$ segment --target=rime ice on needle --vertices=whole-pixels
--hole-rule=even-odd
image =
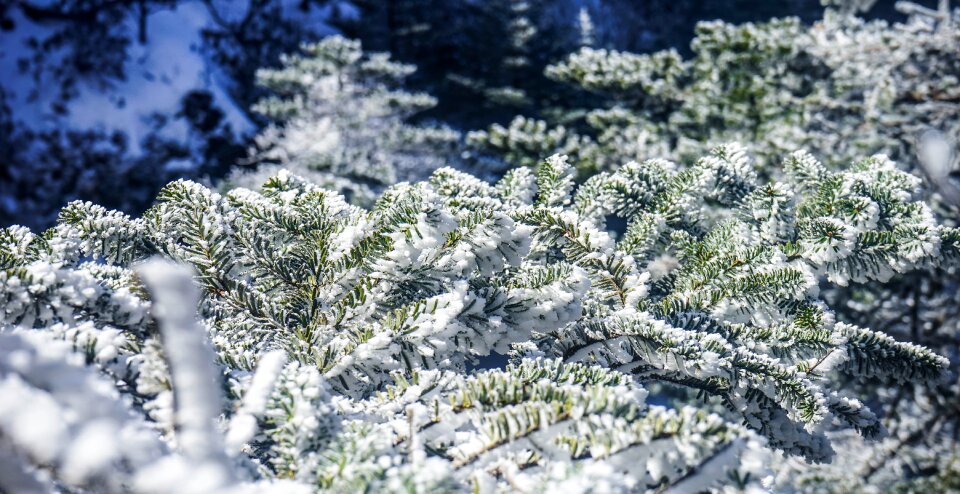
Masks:
[[[270,179],[257,190],[237,189],[221,195],[185,180],[169,184],[142,219],[79,202],[65,208],[58,227],[42,238],[15,227],[0,234],[0,297],[5,301],[0,339],[0,385],[23,399],[0,406],[0,459],[12,482],[56,482],[79,489],[127,488],[144,492],[288,489],[322,492],[542,491],[560,488],[583,492],[629,492],[669,488],[760,489],[771,450],[820,462],[832,458],[832,432],[849,430],[870,439],[883,435],[879,420],[844,383],[866,378],[920,383],[938,378],[947,361],[929,350],[838,320],[819,297],[824,284],[874,280],[938,264],[958,251],[957,230],[936,224],[926,205],[913,199],[917,181],[880,155],[862,160],[846,171],[830,171],[807,153],[794,153],[785,160],[786,179],[768,184],[756,176],[745,147],[729,143],[687,167],[662,160],[634,162],[575,186],[570,158],[553,156],[533,170],[515,169],[494,185],[445,167],[426,181],[389,186],[369,210],[348,204],[342,196],[287,173]],[[668,407],[646,403],[646,384],[705,397]],[[71,417],[50,438],[17,423],[32,413]],[[127,428],[143,443],[115,441],[92,456],[79,454],[90,444]],[[509,355],[507,368],[484,370],[473,364],[492,354]],[[608,218],[621,217],[628,226],[619,239],[605,228]],[[61,387],[84,377],[73,389],[89,389],[79,397]],[[190,268],[150,259],[158,255]]]

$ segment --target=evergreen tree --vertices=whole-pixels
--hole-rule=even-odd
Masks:
[[[258,150],[252,161],[261,165],[253,175],[240,169],[228,181],[234,184],[258,184],[282,167],[309,178],[314,183],[341,191],[358,204],[372,204],[376,191],[397,181],[423,178],[435,169],[450,162],[460,134],[446,127],[406,124],[408,118],[435,105],[436,99],[426,94],[408,92],[398,88],[399,83],[416,69],[412,66],[393,62],[386,53],[364,54],[359,42],[332,35],[318,43],[302,47],[304,54],[283,57],[282,68],[263,70],[257,75],[261,84],[274,94],[258,103],[255,110],[274,121],[256,139]]]
[[[822,144],[850,154],[864,149],[884,149],[906,161],[913,172],[924,176],[935,214],[951,225],[957,221],[960,189],[950,177],[958,167],[954,155],[960,131],[960,109],[951,81],[960,76],[957,17],[943,1],[936,11],[905,2],[898,6],[913,17],[909,23],[892,28],[884,23],[867,23],[852,17],[828,16],[823,23],[831,27],[818,33],[817,50],[834,71],[840,91],[831,110],[816,116]],[[960,402],[954,376],[931,385],[865,386],[863,391],[878,397],[890,436],[874,446],[849,437],[841,437],[843,463],[822,466],[792,465],[782,483],[829,492],[869,491],[948,492],[957,489],[957,434],[956,407]],[[899,339],[935,348],[955,362],[959,334],[956,328],[959,279],[955,268],[923,270],[879,284],[856,284],[824,293],[844,319],[878,328]],[[958,368],[954,365],[950,375],[955,376]]]
[[[756,172],[777,176],[782,172],[775,162],[792,147],[805,146],[830,159],[830,167],[842,166],[857,155],[882,151],[899,160],[902,167],[927,178],[923,193],[933,204],[932,214],[955,225],[960,189],[953,179],[958,166],[955,149],[960,135],[960,114],[954,82],[960,75],[958,14],[942,1],[936,11],[904,1],[897,6],[911,17],[904,25],[865,20],[850,15],[869,7],[868,2],[842,2],[838,11],[827,10],[823,20],[809,29],[792,19],[737,26],[718,22],[700,24],[690,61],[671,51],[643,55],[584,48],[548,70],[547,74],[608,98],[608,107],[586,111],[586,128],[537,122],[536,127],[519,118],[508,128],[493,126],[487,131],[470,133],[468,141],[489,161],[497,157],[521,165],[576,143],[583,178],[601,169],[614,169],[625,161],[653,156],[691,156],[721,140],[736,138],[765,143]],[[779,465],[778,490],[812,492],[941,492],[957,488],[957,384],[949,379],[919,385],[873,382],[858,384],[861,394],[877,399],[889,437],[873,444],[846,432],[830,433],[841,449],[837,461],[816,466],[790,458]],[[958,279],[954,267],[940,267],[826,288],[820,293],[842,321],[879,329],[896,339],[932,347],[956,363]]]
[[[918,142],[926,130],[938,130],[953,144],[960,140],[960,110],[956,104],[955,83],[959,73],[960,24],[947,11],[942,15],[921,7],[901,6],[913,15],[907,23],[892,25],[827,10],[823,20],[808,29],[795,18],[737,25],[716,21],[699,23],[691,48],[694,56],[686,61],[673,49],[644,55],[585,47],[546,69],[546,76],[606,98],[604,106],[582,108],[582,122],[563,121],[564,132],[574,130],[583,137],[571,137],[597,148],[598,152],[579,151],[583,155],[603,155],[601,163],[583,162],[589,168],[614,168],[624,162],[662,156],[691,160],[718,143],[733,140],[755,142],[763,153],[757,169],[770,171],[783,156],[799,146],[830,158],[830,166],[842,165],[861,155],[882,152],[912,168],[917,167]],[[511,148],[511,142],[525,142],[525,128],[516,122],[506,140],[496,135],[505,133],[502,126],[471,134],[471,144],[488,159],[499,156],[518,164],[538,159],[563,148],[537,150],[519,161],[513,156],[525,151]],[[950,168],[932,173],[941,180]],[[541,125],[551,128],[557,123],[545,122]]]
[[[748,490],[767,475],[767,448],[818,462],[834,457],[829,433],[846,430],[873,439],[884,432],[878,417],[850,393],[863,380],[921,383],[939,378],[949,362],[925,348],[840,320],[819,297],[820,287],[876,280],[935,266],[951,268],[960,252],[960,231],[935,224],[928,205],[912,199],[919,182],[881,155],[863,159],[847,171],[831,172],[803,151],[786,158],[784,182],[758,179],[742,146],[729,144],[686,167],[655,159],[597,175],[576,189],[568,157],[552,156],[535,169],[517,167],[493,185],[449,168],[437,169],[427,181],[388,187],[369,210],[348,204],[342,196],[283,171],[256,191],[240,188],[222,195],[190,181],[174,181],[161,192],[155,206],[138,219],[80,201],[62,210],[58,226],[39,236],[19,226],[3,230],[0,245],[0,390],[13,398],[0,404],[0,481],[5,489],[48,488],[151,492],[349,492],[554,491],[598,492]],[[683,406],[644,405],[645,387],[674,389]],[[486,370],[476,367],[479,357],[509,354],[510,366]],[[605,228],[614,217],[629,225],[617,240]],[[160,256],[189,267],[148,259]]]

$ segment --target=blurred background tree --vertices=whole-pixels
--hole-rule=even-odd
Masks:
[[[806,24],[820,17],[821,7],[817,0],[770,2],[751,0],[633,2],[618,0],[436,0],[346,1],[324,0],[273,1],[173,0],[17,0],[0,6],[0,100],[0,223],[50,226],[61,206],[73,199],[93,200],[132,213],[143,211],[161,185],[178,176],[216,181],[249,152],[253,137],[268,121],[251,106],[268,93],[256,85],[255,70],[279,66],[280,56],[337,31],[362,41],[366,50],[389,52],[399,62],[415,64],[419,68],[407,81],[407,90],[428,92],[437,98],[437,105],[411,119],[441,121],[461,131],[508,123],[517,114],[554,120],[556,107],[594,106],[595,97],[543,76],[545,68],[581,46],[580,23],[585,16],[592,23],[592,46],[642,53],[673,47],[688,57],[695,24],[701,20],[718,18],[732,22],[763,21],[775,16],[796,15]],[[880,1],[865,16],[899,20],[892,2]]]

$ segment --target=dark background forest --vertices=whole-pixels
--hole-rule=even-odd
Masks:
[[[418,71],[407,80],[410,88],[436,95],[439,104],[415,118],[422,121],[436,121],[464,131],[507,122],[518,113],[536,117],[575,98],[568,87],[543,77],[543,68],[578,48],[577,13],[587,11],[593,23],[593,46],[642,53],[673,47],[686,56],[697,21],[719,19],[739,23],[793,15],[810,24],[824,11],[819,0],[760,1],[756,0],[535,0],[520,3],[503,0],[403,0],[399,1],[251,0],[234,2],[209,0],[14,0],[0,3],[0,223],[45,228],[54,222],[58,210],[70,200],[88,200],[131,213],[142,212],[161,185],[180,176],[214,183],[236,165],[248,162],[253,136],[268,122],[250,107],[266,93],[254,82],[257,69],[278,66],[281,54],[295,52],[301,44],[335,33],[362,40],[365,50],[388,51],[395,59],[417,65]],[[893,20],[901,18],[890,0],[877,2],[865,16]]]

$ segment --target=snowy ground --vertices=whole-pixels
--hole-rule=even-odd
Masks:
[[[217,106],[223,109],[231,126],[241,132],[251,130],[252,126],[243,109],[234,104],[226,89],[230,83],[209,62],[202,49],[201,29],[211,26],[210,14],[200,2],[187,2],[170,9],[151,13],[147,19],[148,41],[144,46],[134,41],[127,49],[126,80],[111,81],[112,87],[104,87],[81,80],[78,86],[78,96],[71,101],[66,115],[61,118],[49,107],[59,89],[54,85],[34,85],[29,75],[17,71],[17,59],[24,54],[30,38],[43,39],[56,29],[56,25],[41,25],[30,21],[18,10],[12,14],[17,27],[14,32],[4,34],[0,57],[0,73],[11,75],[3,83],[8,92],[8,102],[16,119],[32,126],[68,125],[73,128],[99,128],[108,131],[118,129],[128,133],[132,152],[139,152],[139,142],[150,131],[145,118],[154,113],[176,113],[182,95],[193,89],[206,89],[214,95]],[[135,33],[135,19],[130,18],[129,29]],[[187,132],[181,124],[169,130]]]
[[[31,56],[29,45],[32,39],[41,42],[62,26],[63,22],[51,21],[40,23],[31,20],[15,7],[8,14],[15,24],[14,31],[0,33],[0,82],[15,120],[34,128],[50,127],[113,130],[122,130],[128,134],[131,153],[139,153],[139,142],[152,130],[147,120],[151,114],[171,114],[177,111],[182,96],[192,90],[207,90],[213,95],[215,105],[224,111],[227,123],[238,133],[248,133],[254,130],[246,109],[237,105],[230,94],[233,83],[210,58],[202,37],[203,29],[217,29],[210,9],[227,22],[244,15],[248,2],[226,1],[181,1],[175,6],[151,12],[146,19],[147,42],[141,45],[136,38],[138,20],[131,15],[125,21],[131,41],[126,50],[125,79],[110,79],[105,86],[101,81],[78,80],[76,97],[69,100],[66,115],[58,115],[51,106],[58,98],[59,85],[47,80],[35,83],[31,74],[18,69],[19,59]],[[296,9],[299,1],[283,0],[289,15],[321,36],[335,32],[325,21],[334,7],[342,13],[350,6],[331,4],[306,14]],[[185,137],[186,127],[181,123],[164,128],[170,138]],[[51,66],[57,64],[56,55],[44,62]]]
[[[110,137],[116,130],[125,134],[124,155],[118,162],[136,166],[138,161],[163,168],[151,171],[158,177],[188,176],[202,164],[202,138],[180,114],[185,95],[201,91],[213,98],[210,107],[223,113],[218,129],[231,140],[242,145],[258,130],[247,109],[251,81],[239,82],[215,57],[236,54],[236,45],[212,46],[204,37],[205,32],[225,33],[228,25],[240,25],[251,5],[246,1],[210,0],[180,0],[171,5],[150,5],[141,36],[139,11],[132,6],[109,7],[112,11],[98,11],[94,19],[69,17],[81,9],[90,8],[83,2],[53,2],[34,0],[22,3],[45,12],[43,16],[31,15],[20,5],[0,9],[6,30],[0,30],[0,123],[12,124],[14,142],[6,143],[16,156],[0,156],[0,178],[8,182],[0,190],[0,223],[29,222],[31,217],[50,218],[64,201],[72,199],[97,200],[70,183],[78,176],[70,167],[91,165],[71,164],[58,155],[38,157],[47,147],[23,138],[26,129],[35,137],[45,132],[94,131]],[[330,2],[322,5],[292,0],[282,0],[279,12],[284,20],[303,29],[305,42],[336,32],[328,22],[332,15],[356,15],[346,2]],[[41,200],[17,198],[20,192],[61,179],[65,185],[49,187],[52,194],[65,196],[44,207]],[[157,142],[177,143],[190,150],[191,157],[154,156]],[[271,41],[283,39],[283,50],[294,39],[289,51],[295,50],[301,31],[259,34]],[[82,73],[76,70],[78,54],[95,69]],[[271,52],[259,45],[243,48]],[[236,94],[248,96],[245,102],[237,102]],[[34,226],[42,227],[47,220],[39,218]],[[152,150],[144,147],[147,141],[154,143]],[[68,32],[65,44],[57,41]],[[268,3],[266,8],[275,9],[278,4]],[[70,12],[62,19],[58,12]]]

